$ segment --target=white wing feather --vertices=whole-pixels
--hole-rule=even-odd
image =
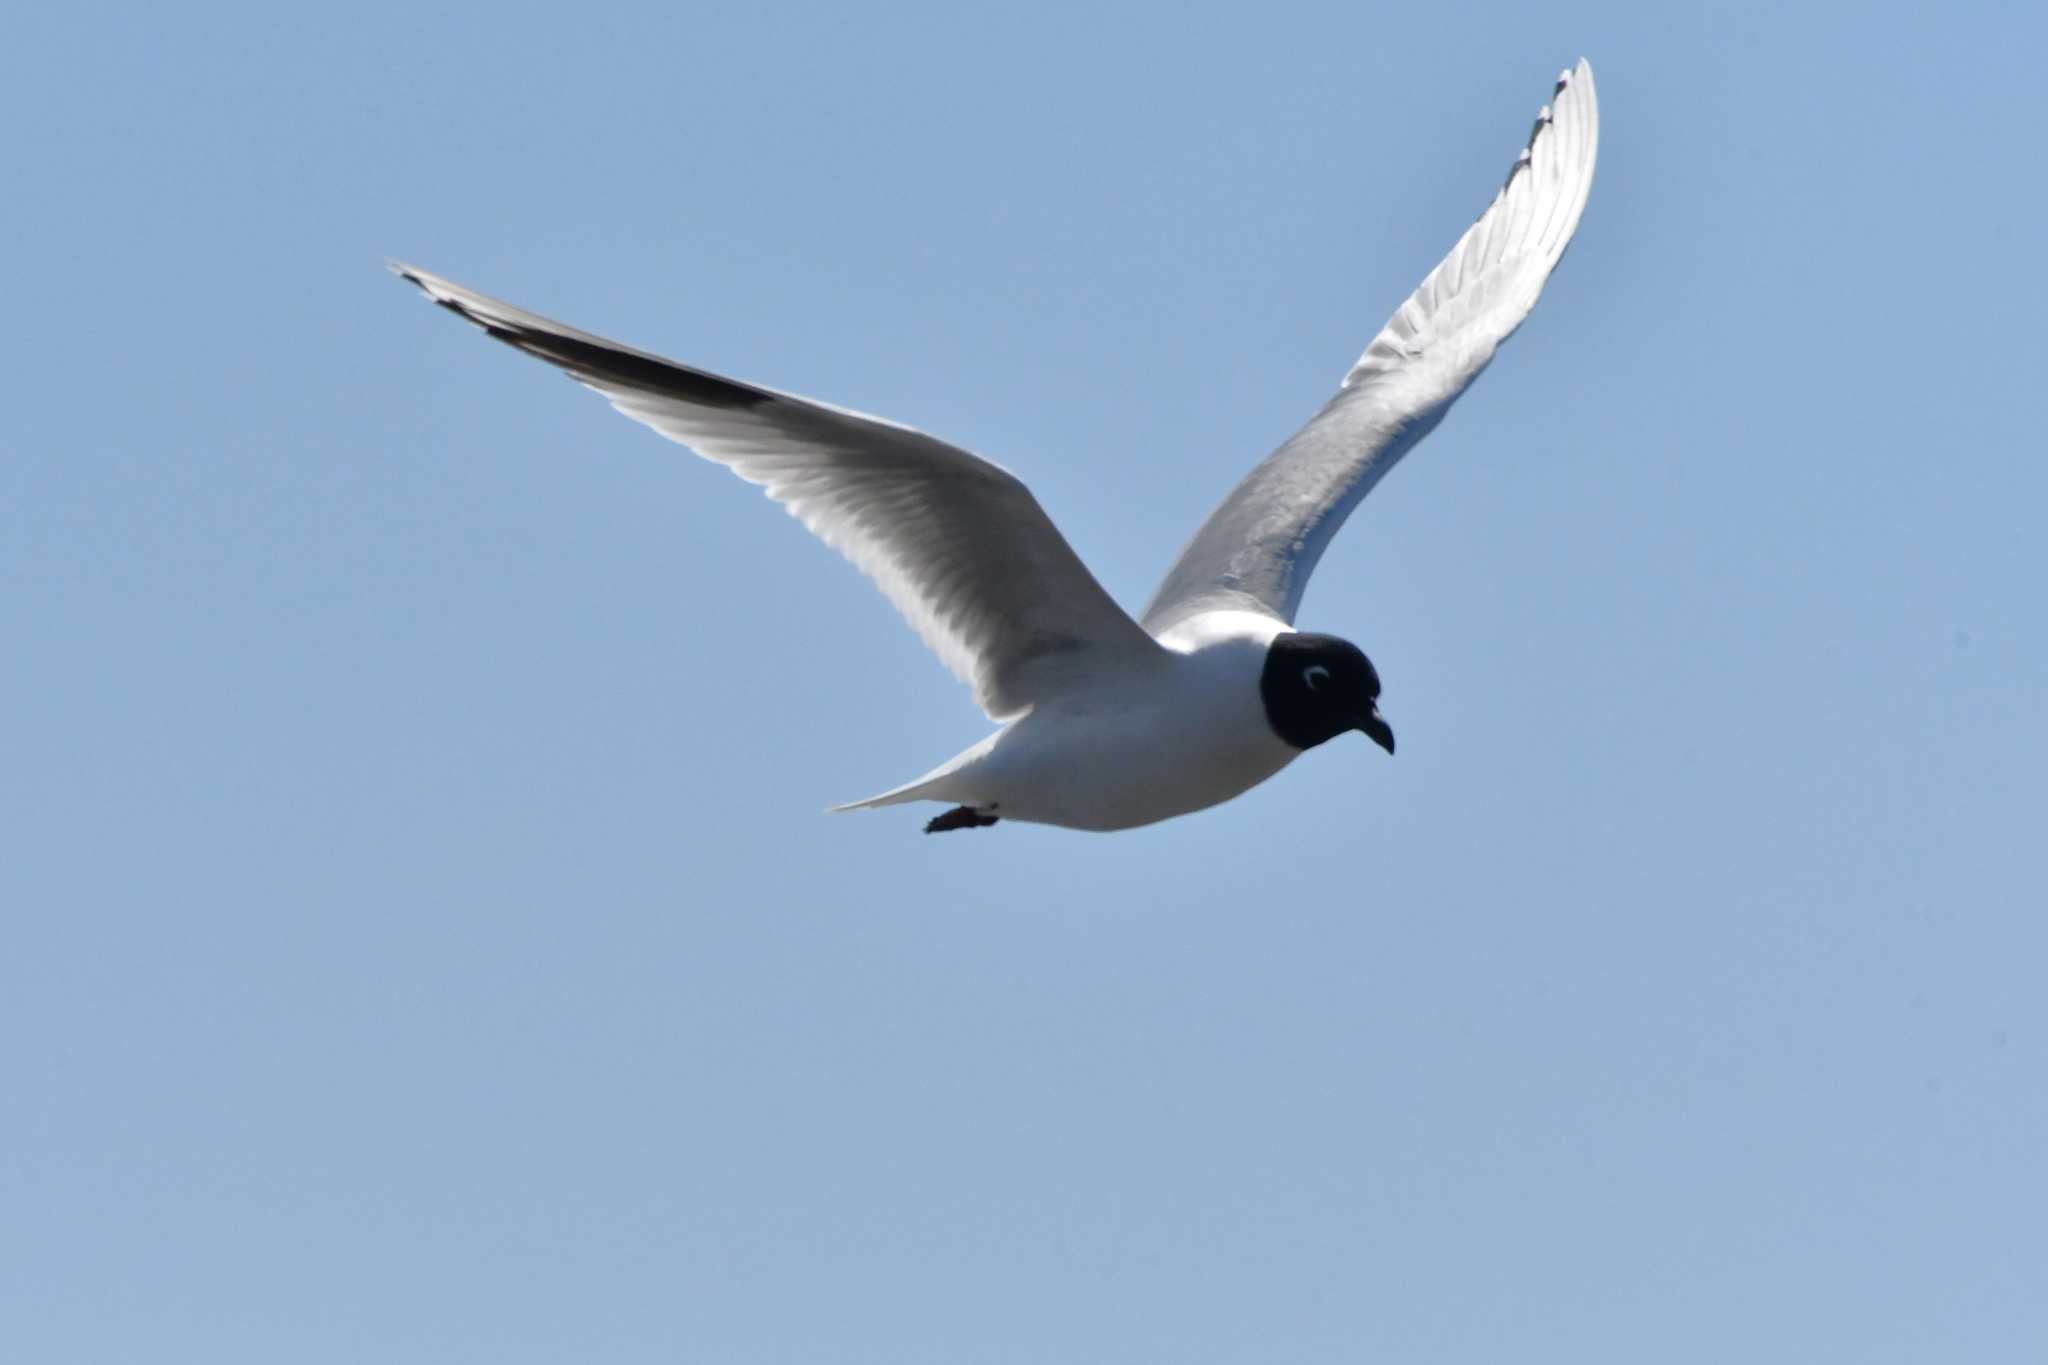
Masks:
[[[1232,609],[1259,611],[1291,625],[1313,567],[1348,514],[1385,473],[1433,427],[1527,316],[1574,233],[1591,186],[1598,144],[1598,110],[1591,69],[1584,59],[1557,80],[1553,105],[1541,111],[1528,144],[1492,203],[1373,340],[1329,403],[1298,433],[1256,467],[1211,514],[1175,562],[1141,619],[1155,636],[1203,610]]]
[[[1105,668],[1124,667],[1164,652],[1102,589],[1021,482],[1000,467],[909,427],[701,371],[573,329],[404,264],[392,270],[495,338],[555,365],[611,401],[618,410],[754,483],[868,575],[993,719],[1010,718]]]

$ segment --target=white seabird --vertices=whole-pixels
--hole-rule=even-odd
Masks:
[[[1584,60],[1562,74],[1501,191],[1374,339],[1319,413],[1240,482],[1198,530],[1135,621],[1098,584],[1019,479],[991,462],[907,426],[695,369],[559,324],[402,263],[392,270],[492,336],[559,367],[633,418],[756,484],[869,576],[1001,728],[918,779],[835,811],[933,799],[954,807],[926,825],[928,833],[1019,820],[1091,830],[1127,829],[1205,808],[1249,790],[1316,745],[1355,729],[1393,753],[1393,733],[1377,709],[1381,682],[1365,654],[1344,639],[1295,631],[1292,624],[1312,568],[1352,508],[1430,430],[1527,316],[1572,237],[1591,189],[1599,133],[1591,67]]]

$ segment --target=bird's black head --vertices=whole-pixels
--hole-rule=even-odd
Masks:
[[[1393,732],[1376,708],[1382,685],[1372,663],[1356,646],[1334,636],[1285,632],[1271,641],[1261,679],[1261,694],[1270,728],[1285,742],[1304,751],[1350,730],[1362,731],[1392,755],[1395,746]]]

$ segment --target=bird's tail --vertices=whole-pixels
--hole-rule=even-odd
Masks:
[[[916,779],[872,797],[827,808],[829,813],[870,809],[921,800],[963,801],[973,803],[973,794],[962,789],[963,769],[969,768],[992,748],[1002,732],[997,732]]]
[[[826,813],[839,813],[876,808],[926,799],[945,799],[931,790],[944,775],[942,770],[868,798],[828,807]]]

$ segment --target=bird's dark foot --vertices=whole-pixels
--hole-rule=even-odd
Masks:
[[[928,822],[925,828],[927,835],[956,830],[988,827],[997,824],[1000,817],[968,806],[960,806],[941,814]]]

